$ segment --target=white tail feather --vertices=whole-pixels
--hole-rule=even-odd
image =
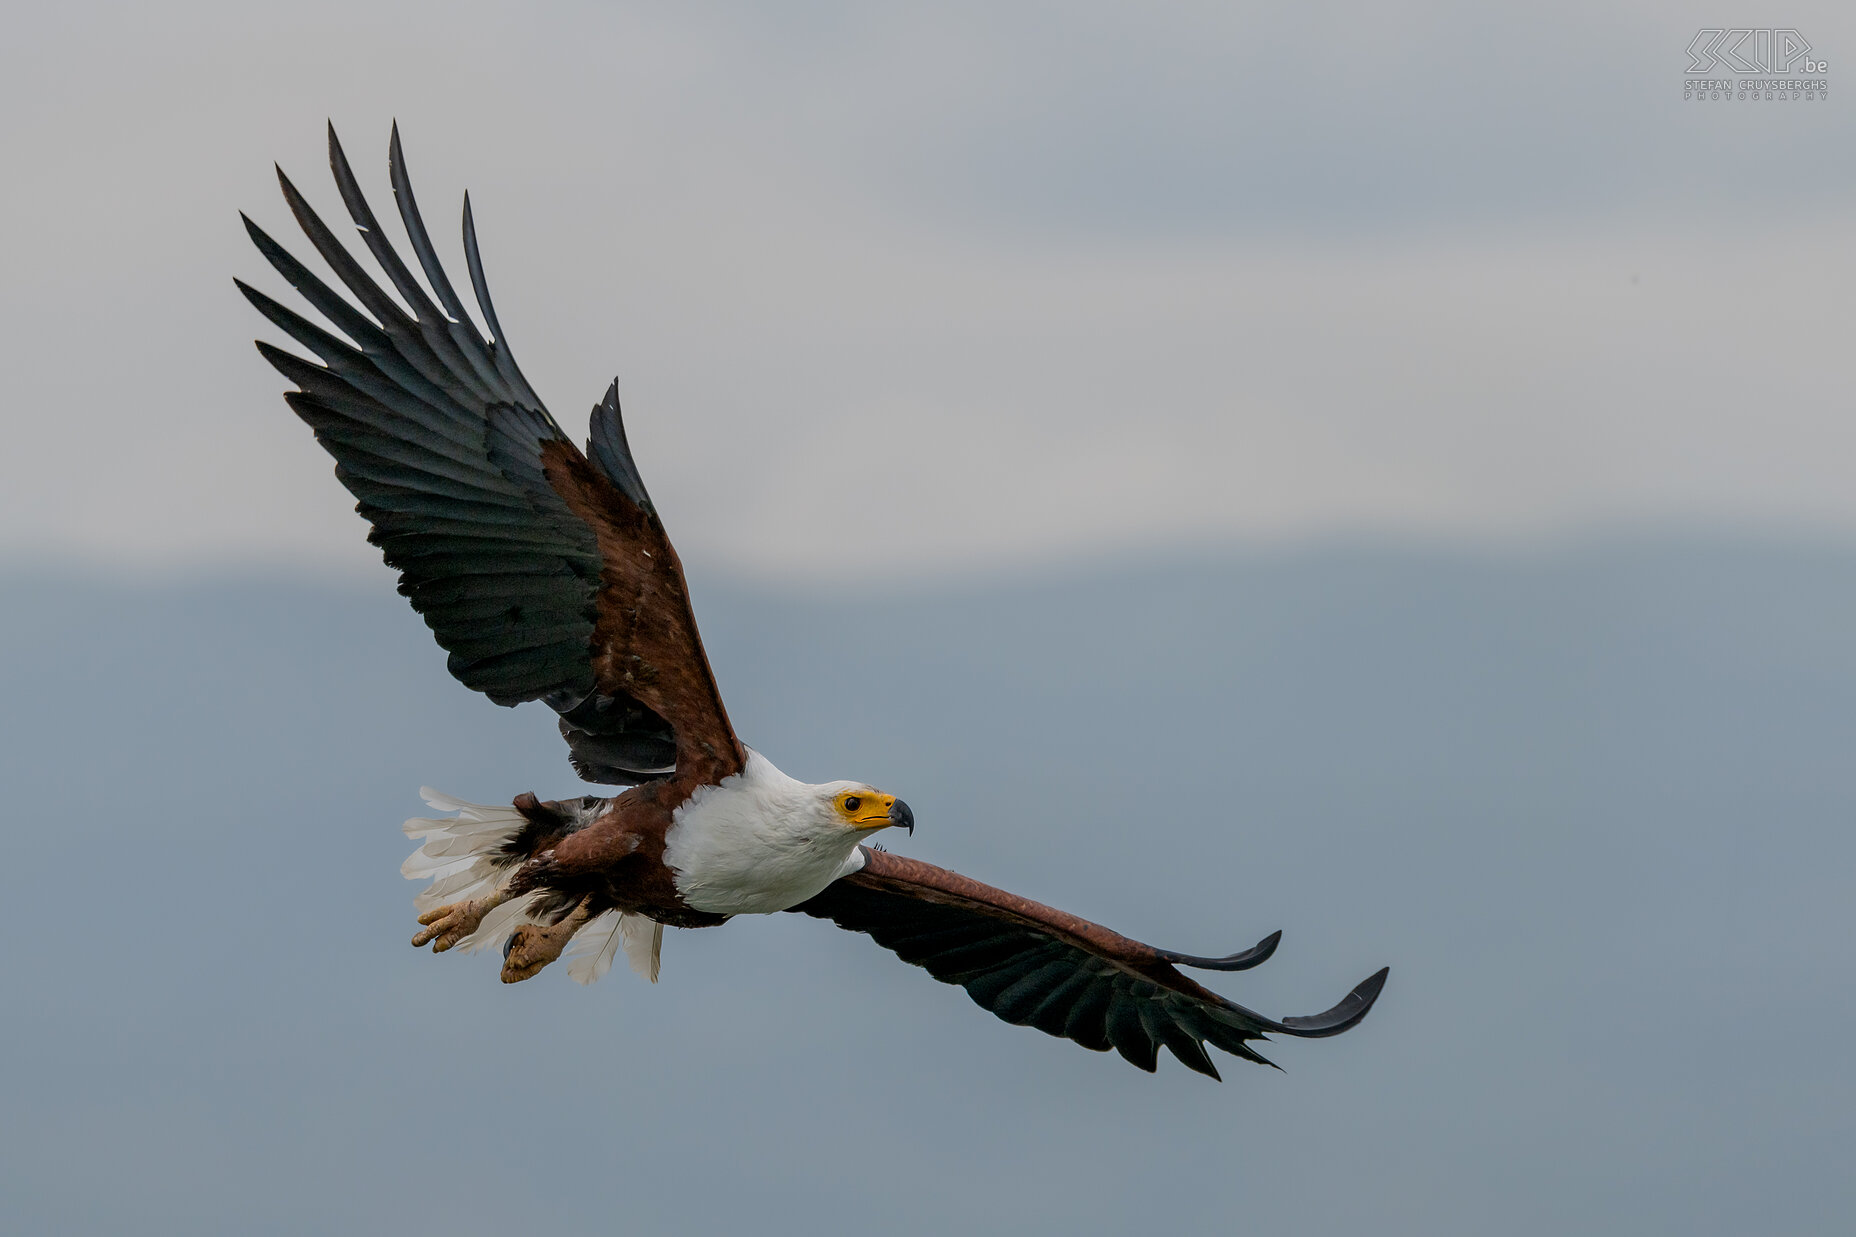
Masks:
[[[507,875],[508,868],[485,860],[477,860],[461,870],[440,876],[432,884],[415,896],[415,906],[421,913],[454,902],[474,900],[486,897],[500,887]]]
[[[435,810],[460,813],[470,818],[482,818],[481,814],[506,812],[513,809],[500,805],[482,805],[459,799],[446,793],[430,787],[421,787],[419,793],[422,800]]]
[[[628,914],[621,917],[619,932],[630,966],[634,972],[645,977],[652,983],[657,983],[659,976],[664,925],[645,916]]]
[[[587,985],[601,978],[610,968],[620,943],[623,915],[616,911],[607,911],[587,923],[573,937],[565,953],[567,975],[578,984]]]
[[[469,892],[478,885],[485,883],[501,873],[488,860],[478,860],[462,870],[434,879],[432,884],[415,896],[415,904],[421,911],[459,899],[460,892],[469,898],[483,895]]]
[[[576,933],[566,952],[568,976],[580,984],[590,984],[607,974],[619,949],[623,947],[632,970],[654,982],[658,981],[663,925],[641,915],[608,911],[589,922]]]
[[[489,860],[527,824],[525,818],[514,807],[499,807],[464,803],[423,787],[422,794],[432,806],[458,811],[458,816],[442,818],[414,818],[405,822],[403,829],[407,836],[426,839],[423,845],[402,864],[401,871],[409,880],[452,874],[469,868],[473,862]]]

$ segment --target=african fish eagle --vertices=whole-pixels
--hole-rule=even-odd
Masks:
[[[1241,971],[1269,958],[1281,933],[1228,957],[1199,957],[1153,948],[1091,922],[864,842],[882,829],[914,830],[905,802],[862,782],[800,783],[740,741],[731,726],[697,631],[682,569],[628,447],[615,382],[592,412],[587,451],[575,447],[516,366],[487,290],[467,194],[462,212],[463,253],[487,335],[477,328],[440,263],[413,197],[396,125],[389,142],[390,185],[424,285],[396,252],[360,190],[331,125],[328,137],[333,176],[353,224],[404,305],[373,281],[279,168],[282,195],[311,243],[360,306],[336,292],[245,216],[245,228],[265,259],[343,339],[239,280],[239,291],[273,324],[322,360],[320,365],[259,341],[260,354],[297,387],[284,398],[329,453],[400,588],[434,633],[457,680],[504,706],[538,699],[556,711],[573,767],[584,781],[628,788],[613,796],[544,801],[525,793],[503,808],[424,795],[446,817],[408,821],[407,834],[425,839],[402,872],[433,881],[418,897],[417,947],[502,946],[504,983],[527,979],[569,950],[569,974],[590,983],[623,946],[634,968],[656,979],[663,926],[713,927],[737,915],[797,911],[861,932],[1010,1023],[1034,1027],[1154,1071],[1161,1045],[1192,1070],[1218,1077],[1205,1045],[1268,1065],[1250,1044],[1272,1032],[1311,1039],[1345,1032],[1369,1012],[1388,974],[1382,969],[1321,1015],[1271,1019],[1220,997],[1175,968]]]

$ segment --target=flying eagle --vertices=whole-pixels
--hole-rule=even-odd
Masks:
[[[487,334],[480,332],[441,265],[415,203],[396,127],[389,142],[389,175],[399,215],[426,283],[401,260],[363,195],[331,127],[328,136],[333,176],[353,224],[401,300],[375,283],[279,168],[282,195],[311,243],[355,300],[339,295],[245,216],[245,227],[264,258],[343,339],[239,280],[242,295],[321,365],[259,341],[259,353],[297,387],[284,398],[328,452],[405,595],[447,652],[453,676],[502,706],[540,700],[555,711],[578,776],[623,792],[546,802],[524,793],[508,807],[485,807],[423,792],[442,818],[407,821],[406,833],[425,842],[401,870],[432,883],[416,899],[420,929],[411,942],[437,951],[501,945],[504,983],[525,980],[568,952],[570,974],[584,983],[600,976],[622,946],[634,968],[656,979],[663,926],[714,927],[737,915],[797,911],[863,934],[1010,1023],[1032,1026],[1153,1071],[1162,1045],[1190,1069],[1218,1078],[1205,1044],[1268,1065],[1250,1045],[1271,1032],[1314,1039],[1347,1031],[1370,1011],[1388,972],[1380,969],[1324,1014],[1275,1020],[1223,999],[1175,968],[1238,972],[1267,960],[1281,933],[1228,957],[1197,957],[1154,948],[1067,913],[865,842],[882,829],[913,830],[913,813],[901,799],[860,782],[801,783],[736,737],[698,634],[683,572],[626,441],[615,381],[592,412],[587,451],[575,447],[517,367],[487,290],[467,194],[462,211],[463,253]]]

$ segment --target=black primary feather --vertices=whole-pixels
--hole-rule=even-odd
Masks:
[[[560,712],[575,768],[594,780],[623,784],[668,771],[676,750],[669,725],[632,699],[595,694],[591,650],[602,565],[594,533],[556,494],[541,471],[542,445],[567,440],[514,362],[491,302],[467,197],[463,217],[463,241],[472,286],[488,335],[478,330],[442,267],[417,207],[395,125],[389,144],[389,171],[398,212],[430,292],[397,253],[362,192],[332,127],[328,133],[331,169],[348,214],[403,305],[372,279],[280,169],[279,183],[292,214],[354,303],[311,272],[247,217],[247,232],[265,259],[340,335],[334,334],[239,280],[236,285],[260,314],[322,361],[319,365],[260,342],[260,354],[298,387],[286,399],[336,461],[337,476],[354,495],[386,562],[401,572],[399,588],[431,628],[458,680],[503,705],[543,699]],[[594,463],[621,489],[650,510],[618,418],[615,388],[593,426]]]

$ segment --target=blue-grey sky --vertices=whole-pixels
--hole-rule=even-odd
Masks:
[[[830,576],[849,563],[891,576],[1177,543],[1286,542],[1359,534],[1512,544],[1609,527],[1706,523],[1821,532],[1856,528],[1855,432],[1833,394],[1850,388],[1851,124],[1846,101],[1702,104],[1680,97],[1699,17],[1683,5],[1384,6],[840,5],[318,5],[314,9],[189,4],[39,7],[13,20],[0,79],[8,120],[0,314],[15,421],[0,492],[0,525],[12,550],[141,564],[285,561],[363,567],[368,557],[249,341],[261,324],[228,287],[234,273],[275,286],[235,224],[235,209],[289,231],[269,170],[276,159],[328,210],[322,120],[337,121],[367,185],[383,195],[386,126],[397,115],[428,216],[445,221],[471,186],[504,323],[535,385],[572,426],[616,372],[640,452],[687,551],[739,571]],[[1796,27],[1833,66],[1856,32],[1844,6],[1748,4],[1733,21]],[[847,512],[846,469],[882,471],[887,500]],[[85,443],[81,484],[66,453]]]
[[[1516,556],[1374,552],[1191,558],[879,599],[784,594],[712,583],[697,590],[711,653],[740,731],[796,776],[865,778],[909,798],[919,827],[894,845],[1176,949],[1221,952],[1285,930],[1271,962],[1213,986],[1272,1014],[1317,1011],[1383,963],[1392,977],[1372,1016],[1341,1038],[1269,1044],[1282,1074],[1227,1059],[1220,1085],[1164,1061],[1157,1076],[994,1018],[862,938],[792,915],[670,933],[657,986],[619,969],[585,990],[555,972],[506,988],[492,958],[410,950],[412,886],[397,875],[421,781],[485,801],[575,790],[546,711],[493,709],[450,680],[426,630],[381,580],[312,588],[254,574],[140,588],[11,572],[0,579],[0,777],[9,807],[0,888],[15,942],[0,1043],[0,1228],[28,1233],[635,1232],[1120,1234],[1161,1231],[1546,1237],[1570,1232],[1823,1234],[1840,1231],[1855,1204],[1856,1073],[1845,1041],[1856,1007],[1852,743],[1856,743],[1856,553],[1696,543]]]

